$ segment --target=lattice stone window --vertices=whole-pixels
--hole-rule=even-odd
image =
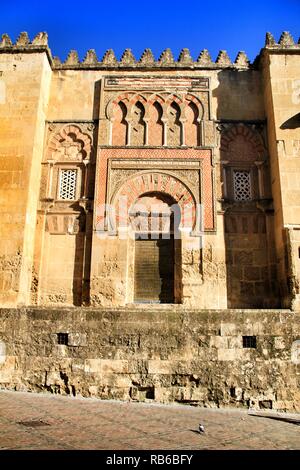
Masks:
[[[72,200],[76,199],[76,192],[77,174],[77,170],[75,169],[62,169],[64,170],[60,170],[59,183],[59,196],[58,194],[59,199],[66,200]]]
[[[234,195],[234,199],[237,201],[247,201],[252,199],[251,192],[251,178],[250,171],[242,170],[235,170],[233,171]]]

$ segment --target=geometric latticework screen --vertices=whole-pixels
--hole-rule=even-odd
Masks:
[[[248,171],[237,171],[237,170],[233,172],[234,186],[234,199],[238,201],[245,201],[250,200],[252,199],[251,194],[251,185],[250,172]]]
[[[59,199],[66,200],[74,200],[76,196],[76,190],[77,170],[75,169],[67,169],[65,170],[61,170],[60,172],[59,189]]]

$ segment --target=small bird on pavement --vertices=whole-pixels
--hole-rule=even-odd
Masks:
[[[203,426],[200,422],[199,427],[199,433],[205,433],[204,424]]]

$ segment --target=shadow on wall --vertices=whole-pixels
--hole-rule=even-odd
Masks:
[[[224,70],[220,70],[218,74],[219,86],[214,89],[212,95],[217,101],[216,116],[218,120],[246,120],[250,121],[257,120],[265,120],[263,89],[261,81],[261,73],[257,70],[232,70],[229,68]]]
[[[298,113],[284,122],[280,127],[282,130],[289,129],[295,129],[300,127],[300,113]]]
[[[93,111],[93,118],[94,120],[98,120],[99,119],[100,107],[100,96],[101,84],[101,80],[99,80],[95,82],[94,89]]]
[[[82,281],[83,277],[84,263],[85,234],[86,218],[83,210],[82,209],[76,220],[78,228],[78,232],[75,236],[75,255],[73,273],[73,284],[72,288],[73,296],[73,304],[76,306],[80,306],[82,303],[83,285]]]
[[[87,179],[86,194],[84,194],[85,204],[85,209],[80,207],[80,213],[77,220],[78,226],[78,232],[75,236],[75,255],[73,273],[73,283],[72,287],[73,297],[73,304],[76,306],[89,305],[90,301],[90,279],[91,259],[92,237],[92,212],[94,195],[95,181],[96,152],[97,146],[98,128],[95,123],[93,135],[93,144],[90,161],[88,168],[86,177]],[[93,119],[98,121],[100,108],[100,86],[101,82],[100,80],[95,83],[94,92]],[[78,211],[78,204],[76,203],[72,209]],[[85,183],[82,180],[82,185]]]

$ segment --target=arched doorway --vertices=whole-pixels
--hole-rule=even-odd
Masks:
[[[178,259],[180,249],[178,237],[178,228],[180,221],[180,211],[178,206],[172,197],[162,193],[154,192],[148,192],[139,197],[130,210],[130,216],[131,226],[135,234],[134,282],[134,302],[139,303],[173,303],[178,302],[178,290],[177,288],[180,276],[179,268],[180,264],[175,261]]]

